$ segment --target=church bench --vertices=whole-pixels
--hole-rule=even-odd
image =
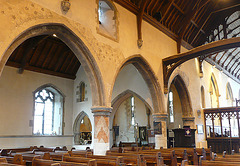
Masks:
[[[166,153],[157,154],[157,152],[145,153],[138,152],[126,153],[122,153],[108,152],[107,155],[118,156],[123,156],[124,160],[124,161],[126,164],[130,162],[125,158],[127,157],[138,158],[137,164],[138,163],[144,165],[150,165],[159,163],[160,165],[161,161],[161,158],[158,157],[163,157],[164,164],[170,165],[173,166],[177,165],[177,157],[174,152],[173,150],[172,152]]]
[[[198,159],[199,161],[198,156],[196,150],[197,149],[191,148],[172,148],[168,149],[160,149],[160,152],[165,152],[169,151],[174,150],[176,155],[177,155],[179,162],[181,162],[183,160],[188,160],[191,164],[198,165]],[[180,158],[182,159],[179,159]]]
[[[98,159],[112,160],[116,161],[117,165],[121,163],[123,163],[123,161],[124,161],[122,156],[111,156],[99,155],[95,155],[89,154],[86,156],[87,158]]]
[[[96,165],[94,166],[118,166],[123,164],[124,163],[120,163],[116,160],[112,159],[113,160],[109,159],[97,158],[98,157],[94,158],[90,158],[78,157],[64,157],[64,161],[71,162],[85,162],[83,163],[94,160]]]
[[[0,162],[3,163],[7,163],[7,162],[6,158],[0,158]]]
[[[87,163],[83,163],[69,162],[59,161],[47,160],[34,158],[32,162],[32,166],[51,166],[53,164],[60,164],[62,166],[94,166],[91,162]]]
[[[139,154],[129,153],[119,153],[109,152],[108,151],[107,156],[122,156],[124,164],[125,162],[127,166],[128,165],[132,165],[145,166],[146,164],[145,165],[143,159]]]
[[[214,159],[214,161],[218,161],[229,162],[239,162],[239,166],[240,164],[240,158],[228,158],[218,157]]]
[[[68,151],[69,155],[72,156],[86,157],[88,155],[92,155],[93,153],[93,151],[91,150],[75,150],[71,151]]]
[[[235,161],[231,162],[227,161],[228,162],[220,161],[216,161],[202,160],[200,164],[200,166],[239,166],[240,164],[240,162],[233,162]]]
[[[178,155],[174,150],[168,149],[153,149],[151,150],[143,150],[136,152],[138,151],[131,152],[127,152],[127,154],[131,153],[132,154],[140,154],[144,157],[145,156],[148,156],[149,159],[151,155],[152,156],[150,160],[145,161],[148,163],[150,163],[152,159],[152,161],[153,163],[157,161],[158,160],[158,156],[157,158],[159,151],[161,153],[161,157],[163,157],[164,163],[170,165],[176,165],[178,161],[180,164],[182,160],[187,159],[187,154],[185,153],[186,154],[182,153],[185,151],[178,152]],[[147,159],[146,157],[144,158]]]
[[[183,159],[184,160],[188,160],[188,153],[187,155],[186,151],[182,151],[168,150],[149,150],[145,151],[142,151],[138,152],[139,154],[148,155],[158,155],[159,152],[165,161],[166,164],[166,162],[169,163],[181,163]]]
[[[0,162],[0,166],[20,166],[17,164],[13,164],[2,162]]]
[[[1,158],[5,158],[1,160],[5,160],[4,159],[8,162],[7,163],[15,164],[24,165],[26,164],[26,161],[24,161],[22,155],[21,154],[17,154],[13,157],[14,156],[1,156]]]

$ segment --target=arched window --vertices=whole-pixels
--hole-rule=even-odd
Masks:
[[[169,111],[170,123],[174,123],[174,118],[173,105],[173,93],[171,90],[169,93]]]
[[[84,101],[85,99],[85,84],[86,83],[82,82],[80,84],[80,102]]]
[[[233,104],[233,99],[234,101],[233,96],[233,94],[231,86],[229,82],[228,81],[226,88],[226,98],[228,102],[228,104],[232,106]]]
[[[201,96],[202,108],[205,108],[205,93],[204,88],[205,87],[201,86]]]
[[[99,27],[97,28],[98,32],[104,36],[117,41],[118,39],[118,30],[117,11],[115,6],[111,1],[107,0],[99,0],[98,3],[98,19]]]
[[[135,125],[135,103],[134,96],[133,96],[130,98],[131,102],[130,100],[131,114],[131,124],[134,125]]]
[[[41,88],[41,89],[34,92],[34,119],[33,130],[33,134],[38,135],[61,135],[62,133],[62,123],[63,117],[62,119],[63,111],[63,97],[58,91],[51,87],[44,87],[46,88]]]

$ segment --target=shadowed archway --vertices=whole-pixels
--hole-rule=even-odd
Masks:
[[[93,96],[92,95],[92,100],[93,106],[101,106],[106,104],[105,99],[104,87],[100,71],[96,62],[93,56],[89,50],[80,38],[72,31],[67,27],[65,25],[56,23],[51,23],[53,24],[42,24],[34,26],[21,33],[12,43],[4,54],[2,59],[0,63],[0,73],[2,72],[7,60],[16,48],[22,43],[28,39],[34,37],[41,35],[51,35],[56,34],[56,36],[66,44],[72,51],[78,59],[87,74],[88,79],[89,79],[92,92]]]

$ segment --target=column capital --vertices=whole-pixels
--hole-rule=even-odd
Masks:
[[[112,111],[112,107],[102,106],[95,106],[91,107],[92,112],[94,115],[95,116],[110,116],[110,115]]]
[[[182,117],[182,120],[185,121],[194,121],[195,119],[195,117]]]
[[[155,113],[151,116],[153,116],[154,121],[158,122],[162,121],[166,121],[168,117],[168,114],[166,113]]]

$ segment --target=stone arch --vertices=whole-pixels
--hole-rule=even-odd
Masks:
[[[210,86],[208,87],[210,87],[209,91],[211,98],[211,104],[213,107],[212,103],[213,104],[212,100],[213,100],[212,96],[214,93],[215,91],[216,95],[217,109],[219,106],[219,97],[222,95],[219,94],[219,90],[215,75],[214,74],[213,72],[210,78]]]
[[[133,95],[137,97],[145,104],[148,109],[150,109],[151,113],[154,113],[151,107],[141,96],[134,92],[128,89],[129,90],[127,90],[123,92],[113,99],[112,104],[113,105],[111,105],[113,109],[112,110],[112,117],[114,116],[119,107],[125,100]],[[113,120],[112,118],[111,121]]]
[[[62,96],[63,96],[64,99],[66,96],[59,88],[54,85],[50,83],[49,84],[45,84],[39,87],[35,90],[33,91],[33,95],[34,94],[40,90],[45,88],[49,87],[55,90]]]
[[[148,113],[147,120],[148,118],[148,124],[147,126],[151,127],[150,122],[151,121],[150,118],[151,114],[153,114],[154,113],[152,108],[151,107],[147,102],[146,100],[142,98],[139,94],[135,93],[135,92],[128,89],[128,90],[125,91],[120,94],[113,99],[112,104],[113,105],[111,105],[113,109],[112,108],[112,112],[110,116],[110,128],[112,128],[114,132],[114,118],[117,111],[121,104],[125,101],[132,96],[135,96],[143,102],[145,106],[146,110]],[[110,141],[112,145],[113,143],[113,137],[110,137]],[[113,134],[112,132],[111,136]]]
[[[134,65],[141,75],[145,81],[148,87],[153,101],[152,100],[153,106],[153,113],[166,113],[163,111],[165,111],[163,103],[163,98],[162,93],[159,82],[154,72],[149,64],[146,59],[145,59],[140,55],[135,55],[125,59],[125,61],[119,67],[116,71],[116,73],[114,77],[114,81],[112,82],[115,82],[118,75],[122,68],[127,65],[130,64]],[[109,101],[111,101],[111,96],[113,89],[114,84],[112,84],[111,90],[109,98]]]
[[[91,89],[93,94],[92,99],[93,106],[106,105],[105,100],[104,85],[102,79],[101,73],[97,64],[93,56],[87,47],[79,37],[70,29],[64,25],[59,23],[48,23],[44,24],[41,24],[31,27],[23,32],[13,41],[4,54],[0,62],[1,66],[0,67],[0,71],[2,71],[7,61],[7,60],[15,49],[22,43],[26,40],[33,37],[41,35],[49,35],[56,34],[60,40],[61,40],[72,50],[75,55],[79,60],[84,69],[84,70],[87,74],[88,78],[90,82]]]
[[[172,79],[171,85],[174,85],[177,91],[180,98],[181,105],[183,118],[183,124],[184,126],[188,125],[192,127],[194,127],[194,123],[193,125],[194,120],[192,106],[188,89],[187,88],[185,83],[180,75],[176,75],[173,80]]]
[[[79,142],[79,137],[80,139],[79,134],[80,130],[80,126],[82,119],[86,116],[89,118],[87,114],[83,111],[79,113],[74,122],[73,128],[74,140],[74,144],[78,144]]]

